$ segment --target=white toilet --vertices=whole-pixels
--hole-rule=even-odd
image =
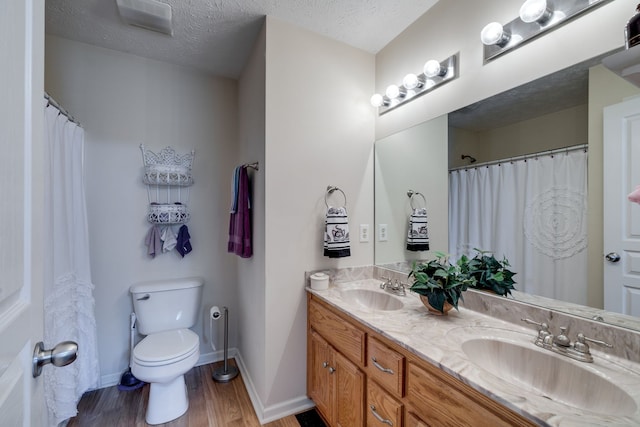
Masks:
[[[148,424],[162,424],[177,418],[184,414],[188,408],[188,398],[184,378],[184,374],[194,367],[200,355],[198,335],[189,329],[196,323],[203,283],[203,278],[190,278],[152,281],[136,283],[130,287],[134,309],[137,319],[137,331],[146,336],[134,348],[131,360],[131,371],[135,377],[150,384],[149,400],[145,419]]]

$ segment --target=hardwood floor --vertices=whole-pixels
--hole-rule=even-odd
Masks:
[[[228,383],[216,383],[211,376],[214,368],[223,363],[222,362],[196,367],[186,374],[185,379],[187,385],[189,400],[189,408],[186,414],[175,420],[160,426],[169,427],[258,427],[260,424],[254,411],[242,379],[240,375]],[[146,427],[145,414],[149,392],[149,384],[140,389],[127,392],[118,390],[116,386],[88,392],[82,398],[78,406],[78,415],[69,422],[68,427],[105,427]],[[264,425],[268,427],[301,427],[293,415]],[[233,358],[229,363],[234,364]]]

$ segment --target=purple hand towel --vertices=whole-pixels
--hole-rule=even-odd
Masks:
[[[238,188],[237,207],[236,211],[230,214],[228,252],[233,253],[243,258],[248,258],[252,256],[252,248],[251,225],[249,191],[249,179],[246,167],[241,167]]]
[[[179,230],[177,237],[177,241],[176,248],[181,255],[183,257],[192,251],[192,246],[190,242],[190,236],[187,225],[182,225]]]

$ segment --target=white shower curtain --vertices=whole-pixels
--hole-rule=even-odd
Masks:
[[[55,107],[45,102],[45,168],[44,175],[46,183],[45,217],[47,221],[42,243],[46,245],[44,301],[44,348],[51,348],[61,341],[72,340],[78,343],[78,356],[75,362],[64,367],[50,367],[43,370],[44,380],[44,392],[48,413],[49,425],[54,426],[77,414],[77,404],[84,391],[99,387],[99,374],[93,292],[90,270],[88,229],[84,189],[83,166],[84,130],[69,120]]]
[[[587,272],[586,198],[587,192],[587,154],[585,149],[574,149],[531,158],[451,171],[449,177],[449,250],[455,258],[465,254],[470,257],[475,253],[474,248],[491,251],[500,259],[506,255],[515,273],[516,289],[528,293],[580,304],[586,304]]]

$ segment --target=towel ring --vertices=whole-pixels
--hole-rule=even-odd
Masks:
[[[329,207],[328,202],[328,196],[332,194],[333,192],[338,191],[343,194],[344,201],[344,205],[342,206],[346,207],[347,203],[347,198],[343,190],[335,186],[330,186],[330,184],[327,188],[325,195],[324,201],[327,208]]]
[[[410,205],[412,209],[416,209],[413,203],[414,201],[414,197],[416,196],[420,196],[422,199],[424,203],[424,204],[426,208],[426,199],[424,195],[422,193],[413,191],[414,190],[409,190],[407,193],[407,195],[410,199]]]

